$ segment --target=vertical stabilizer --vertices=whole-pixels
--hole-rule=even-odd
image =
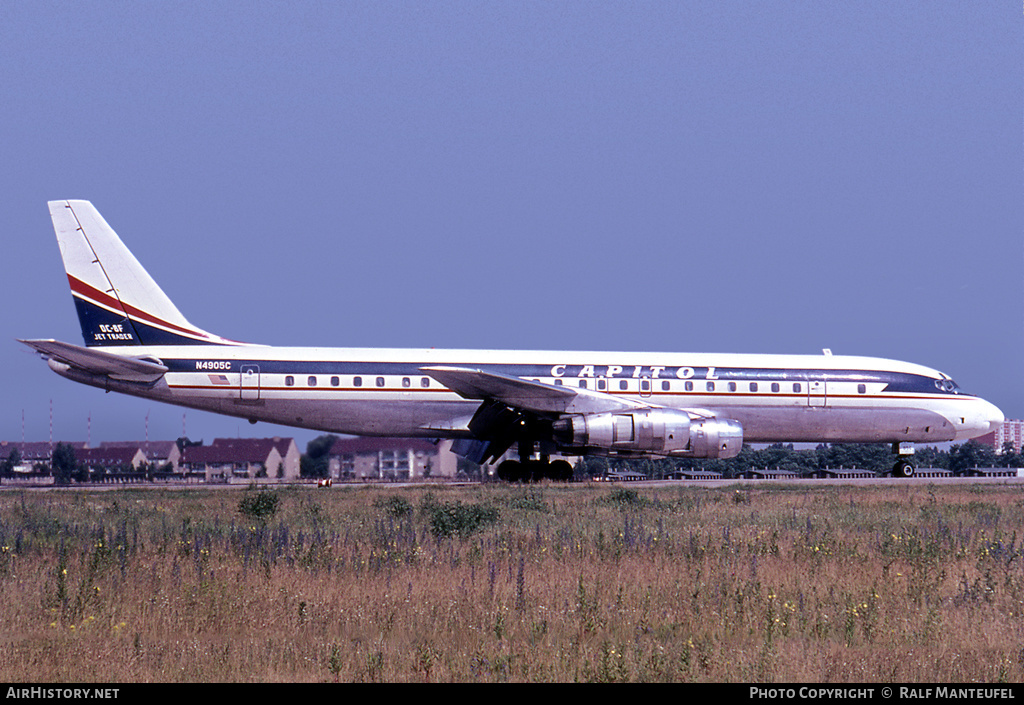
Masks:
[[[188,322],[90,202],[79,200],[61,200],[48,203],[86,346],[211,344],[231,343],[200,329]]]

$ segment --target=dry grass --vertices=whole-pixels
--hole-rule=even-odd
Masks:
[[[0,647],[0,680],[45,682],[252,681],[444,681],[1019,682],[1024,680],[1024,546],[1023,491],[1015,486],[907,485],[869,488],[757,486],[727,489],[598,487],[350,488],[279,490],[281,510],[265,527],[238,514],[241,490],[154,490],[7,492],[0,494],[0,618],[5,627]],[[497,510],[498,520],[463,538],[434,536],[429,508],[457,503]]]

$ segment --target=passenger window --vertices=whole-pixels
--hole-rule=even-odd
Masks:
[[[361,377],[357,376],[353,378],[353,385],[356,387],[361,387],[362,385],[362,381]]]
[[[625,380],[621,380],[619,384],[620,391],[621,390],[627,390],[628,388],[628,382]]]
[[[857,389],[858,393],[861,394],[865,394],[866,392],[866,385],[864,384],[858,384]]]
[[[563,386],[563,380],[557,377],[554,381],[554,385],[557,386]]]
[[[772,383],[771,386],[771,391],[774,392],[779,392],[780,390],[780,385],[777,383]]]
[[[730,392],[734,392],[737,391],[737,384],[734,382],[729,382],[728,384],[728,388]]]
[[[649,391],[650,389],[650,380],[646,379],[642,379],[641,382],[641,390],[644,391]]]
[[[750,392],[757,392],[758,390],[758,383],[754,382],[749,383],[749,388]]]
[[[402,379],[402,387],[407,388],[411,386],[411,382],[410,378],[406,377]]]
[[[587,380],[583,379],[580,379],[578,385],[581,388],[587,388],[588,386],[587,384]]]
[[[285,377],[285,385],[289,387],[293,386],[294,384],[294,377],[289,375]]]
[[[425,377],[421,378],[421,387],[426,388],[428,388],[430,383],[429,378]]]
[[[309,376],[307,379],[307,385],[311,387],[313,387],[317,386],[317,378],[314,376]]]
[[[692,391],[693,389],[693,383],[690,381],[686,381],[684,387],[686,391]]]
[[[340,380],[338,376],[332,376],[330,379],[331,386],[336,387],[340,385]]]
[[[706,385],[706,390],[710,392],[714,391],[715,389],[715,383],[713,382],[707,382]]]
[[[384,387],[385,385],[385,381],[384,377],[377,377],[376,380],[376,386],[379,387]]]
[[[598,381],[597,379],[598,390],[605,390],[606,388],[606,380],[604,379],[599,379]]]
[[[794,383],[793,386],[793,392],[796,393],[800,393],[801,391],[801,384],[799,383]]]
[[[662,390],[665,391],[669,391],[670,389],[670,382],[666,380],[667,381],[662,381]]]

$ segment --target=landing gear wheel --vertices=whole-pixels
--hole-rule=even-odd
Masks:
[[[511,482],[517,482],[523,480],[523,471],[521,463],[515,460],[506,460],[499,464],[497,471],[498,478],[504,481]]]
[[[571,464],[565,460],[556,460],[550,463],[547,474],[549,478],[556,481],[567,482],[572,478],[574,470]]]
[[[893,468],[893,476],[896,477],[909,478],[915,476],[916,468],[913,463],[907,460],[901,459],[902,460],[897,460]]]

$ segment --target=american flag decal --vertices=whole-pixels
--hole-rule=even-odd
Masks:
[[[208,376],[212,384],[217,385],[226,385],[230,384],[228,378],[224,375],[216,375],[210,374]]]

